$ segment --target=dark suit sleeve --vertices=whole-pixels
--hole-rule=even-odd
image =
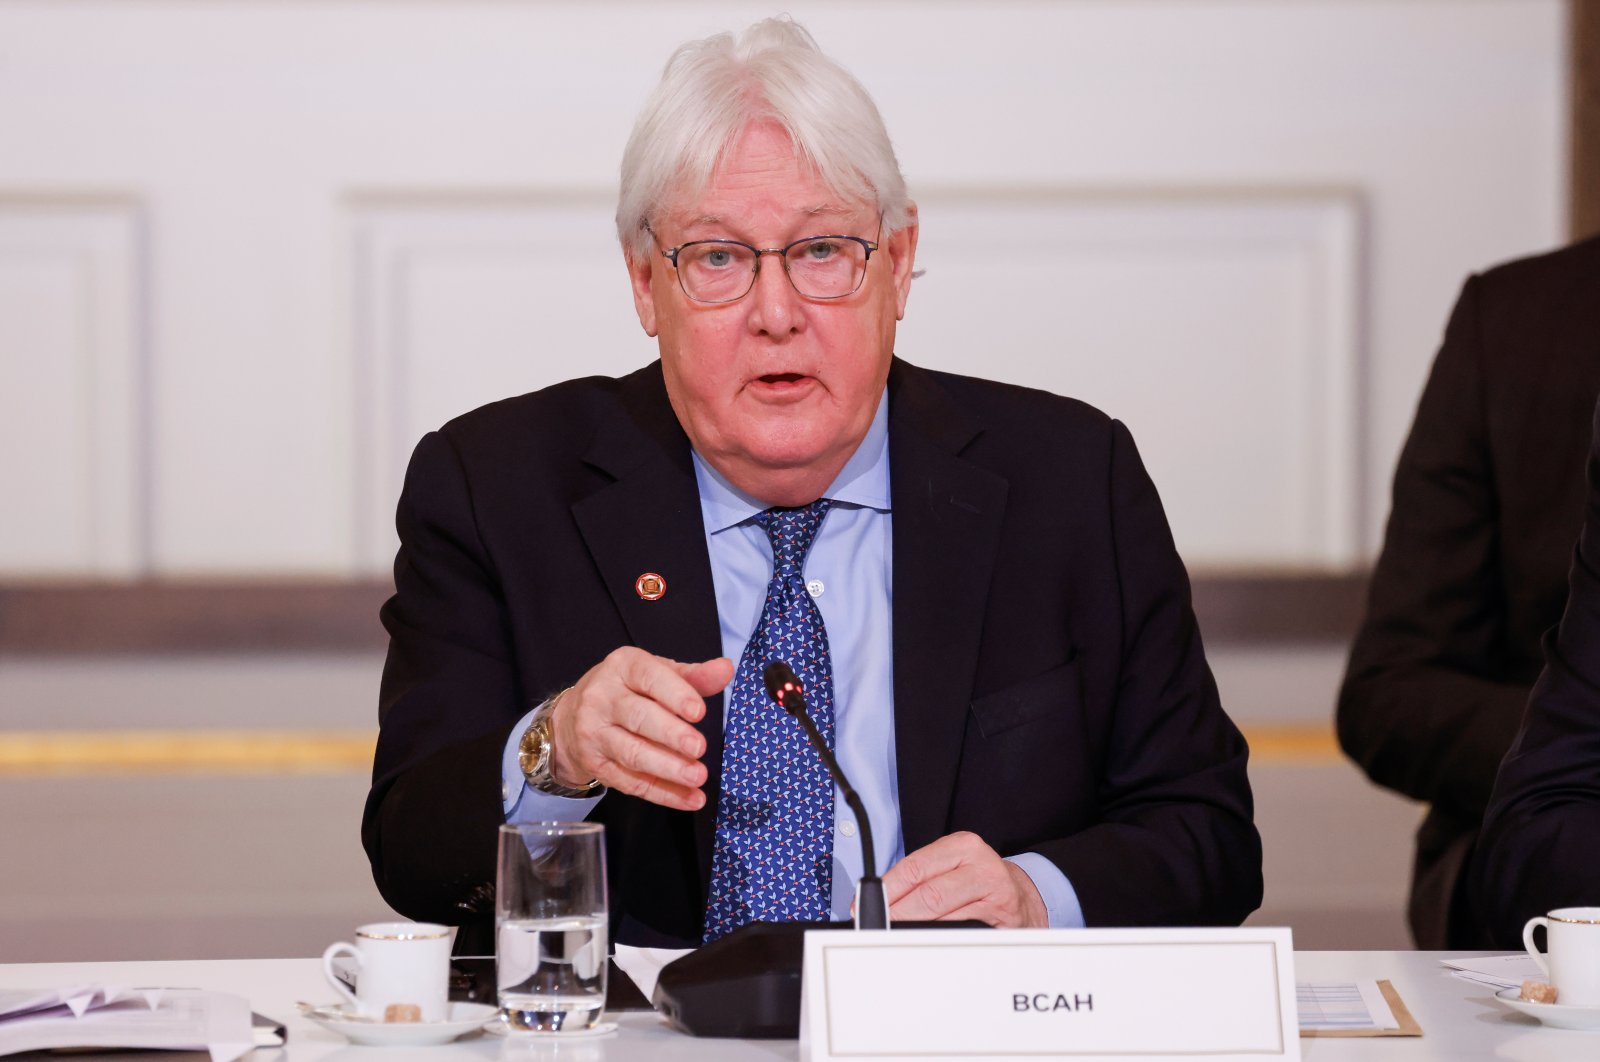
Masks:
[[[1600,904],[1600,711],[1600,408],[1597,404],[1588,469],[1586,517],[1570,571],[1568,600],[1558,629],[1545,639],[1546,665],[1528,701],[1525,717],[1498,775],[1474,863],[1472,881],[1477,909],[1484,915],[1496,946],[1516,948],[1526,920],[1556,907]]]
[[[501,755],[513,724],[524,712],[525,693],[517,688],[506,612],[493,568],[477,532],[468,480],[452,445],[435,432],[419,442],[408,470],[396,520],[401,543],[395,565],[396,592],[380,614],[391,639],[380,691],[380,731],[361,834],[379,891],[396,910],[414,919],[459,924],[491,913],[497,829],[504,820],[500,788]]]
[[[1527,686],[1500,680],[1495,673],[1506,624],[1499,540],[1501,522],[1487,434],[1478,305],[1479,280],[1468,280],[1451,318],[1397,468],[1385,543],[1372,580],[1366,617],[1354,643],[1338,703],[1337,720],[1341,745],[1375,782],[1415,799],[1433,802],[1475,822],[1484,810],[1497,766],[1514,733]]]
[[[1248,751],[1243,738],[1221,708],[1192,610],[1188,578],[1178,555],[1156,491],[1124,426],[1113,422],[1109,488],[1121,606],[1121,666],[1099,781],[1100,821],[1069,838],[1033,847],[1059,865],[1074,886],[1090,926],[1238,924],[1259,905],[1262,896],[1261,851],[1246,771]]]

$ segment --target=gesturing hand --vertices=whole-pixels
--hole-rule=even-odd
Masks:
[[[997,927],[1047,927],[1049,916],[1038,890],[1022,868],[1003,859],[975,834],[963,832],[947,835],[904,857],[882,877],[893,921],[976,919]]]
[[[695,811],[706,802],[701,789],[708,773],[698,758],[705,753],[705,741],[692,725],[705,715],[704,698],[721,690],[732,680],[733,664],[724,657],[692,664],[672,661],[630,646],[614,650],[557,699],[551,711],[552,777],[562,785],[579,786],[594,778],[612,789],[671,808]]]

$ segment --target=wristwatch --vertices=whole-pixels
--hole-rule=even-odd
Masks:
[[[551,717],[555,704],[569,691],[570,687],[537,707],[519,743],[519,765],[529,786],[541,792],[569,798],[590,796],[600,785],[599,779],[593,779],[579,788],[562,785],[552,776],[553,746],[551,728]]]

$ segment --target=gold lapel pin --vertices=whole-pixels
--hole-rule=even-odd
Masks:
[[[656,601],[663,597],[666,591],[666,581],[659,573],[647,572],[636,578],[635,589],[638,596],[645,601]]]

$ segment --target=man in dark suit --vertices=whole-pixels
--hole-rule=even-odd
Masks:
[[[1561,615],[1571,545],[1583,516],[1582,471],[1590,415],[1600,381],[1600,241],[1592,240],[1553,253],[1501,266],[1466,282],[1449,324],[1396,471],[1387,537],[1372,582],[1367,615],[1353,647],[1337,710],[1341,744],[1375,782],[1432,805],[1419,831],[1408,915],[1416,944],[1425,948],[1470,948],[1484,944],[1461,887],[1492,784],[1540,667],[1539,638]]]
[[[1600,406],[1595,405],[1592,442],[1588,460],[1586,517],[1571,564],[1568,598],[1558,629],[1545,639],[1545,667],[1533,689],[1522,724],[1498,773],[1473,863],[1473,894],[1493,947],[1520,948],[1525,921],[1559,907],[1600,905],[1600,714]]]
[[[363,838],[382,894],[405,915],[471,925],[464,948],[491,915],[495,828],[504,821],[585,816],[606,823],[614,940],[639,944],[696,944],[751,918],[840,916],[848,907],[857,828],[795,726],[758,691],[760,665],[779,651],[804,660],[809,699],[869,808],[894,919],[975,918],[997,925],[1237,924],[1258,904],[1262,881],[1241,737],[1220,708],[1190,607],[1188,585],[1155,493],[1124,427],[1078,402],[1015,387],[921,370],[893,358],[894,332],[909,295],[919,225],[878,115],[864,91],[793,23],[775,21],[680,49],[629,142],[618,218],[641,325],[659,341],[661,361],[624,378],[578,380],[471,412],[418,444],[400,503],[396,593],[382,613],[391,640]]]

